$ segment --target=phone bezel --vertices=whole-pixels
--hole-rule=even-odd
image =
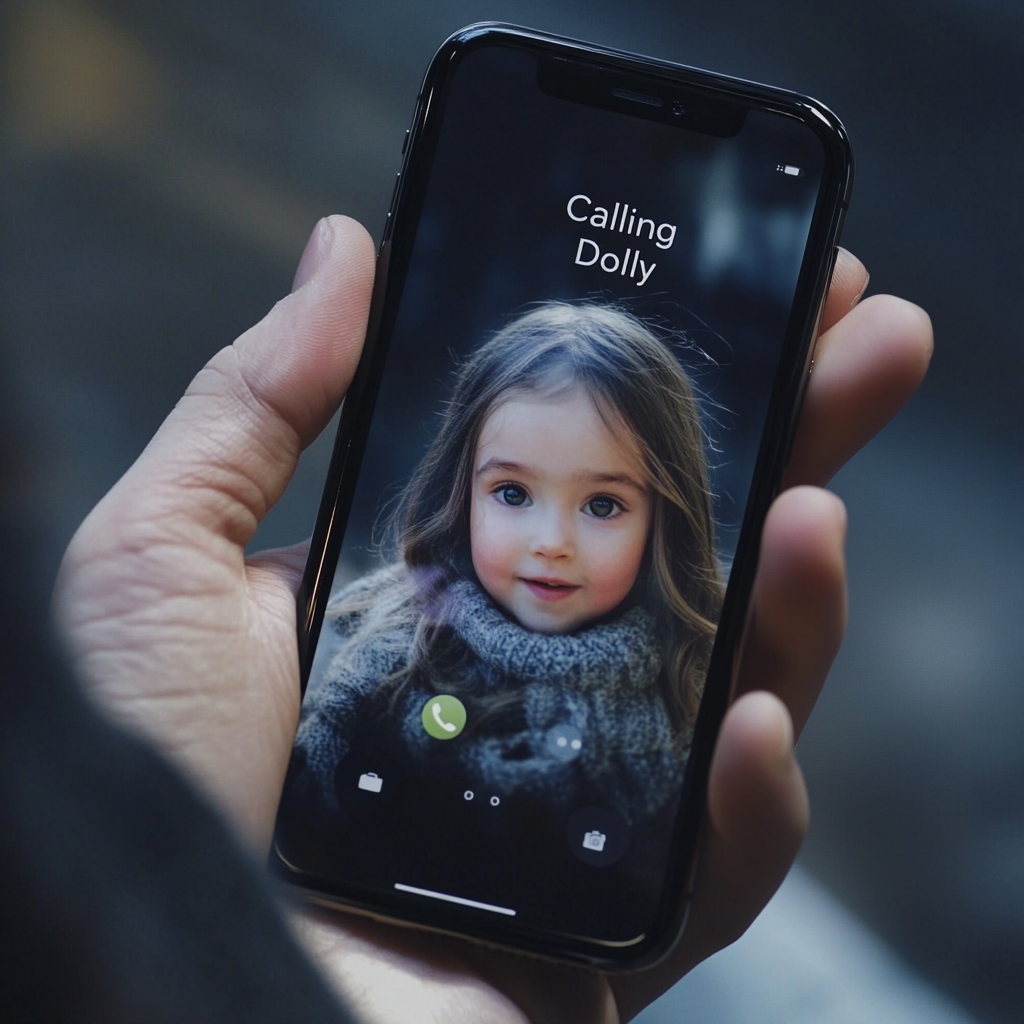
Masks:
[[[799,94],[651,58],[501,23],[482,23],[458,31],[442,44],[428,67],[416,105],[381,242],[365,348],[343,406],[329,472],[297,601],[301,686],[304,693],[341,546],[404,281],[414,245],[416,227],[442,119],[445,93],[460,59],[482,46],[509,46],[597,66],[665,88],[681,87],[802,120],[818,135],[825,152],[825,168],[785,336],[696,727],[670,854],[681,869],[667,882],[653,933],[632,944],[612,944],[488,920],[471,921],[446,905],[424,907],[422,913],[398,899],[308,874],[288,864],[273,845],[270,863],[313,902],[545,956],[617,971],[649,966],[666,956],[680,937],[688,913],[709,767],[717,731],[729,703],[760,546],[760,527],[778,490],[788,457],[812,357],[813,340],[834,261],[835,247],[849,201],[853,177],[852,152],[844,126],[826,106]]]

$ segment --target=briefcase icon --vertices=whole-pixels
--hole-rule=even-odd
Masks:
[[[380,792],[382,788],[383,779],[373,772],[368,772],[361,775],[359,779],[358,788],[364,790],[376,793]]]
[[[585,849],[600,852],[604,849],[607,838],[605,834],[595,830],[585,833],[583,838],[582,845]]]

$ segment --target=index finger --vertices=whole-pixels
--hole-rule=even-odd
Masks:
[[[828,292],[826,297],[819,326],[819,334],[826,332],[840,320],[857,304],[867,287],[869,280],[869,275],[864,265],[854,254],[842,247],[837,247],[836,259]]]
[[[783,481],[784,488],[804,484],[823,485],[862,447],[884,427],[916,391],[925,374],[933,349],[932,327],[928,314],[910,302],[888,295],[876,295],[862,301],[819,337],[811,376],[796,433],[790,463]]]

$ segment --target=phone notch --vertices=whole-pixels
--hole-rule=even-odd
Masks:
[[[537,80],[539,88],[549,96],[677,126],[693,131],[723,138],[731,138],[739,133],[746,119],[748,107],[737,100],[717,97],[706,90],[688,90],[685,84],[654,76],[642,77],[608,66],[552,55],[540,55],[537,62]]]

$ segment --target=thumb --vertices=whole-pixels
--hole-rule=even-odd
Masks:
[[[105,501],[117,506],[129,491],[133,513],[180,528],[196,528],[243,548],[290,481],[302,449],[322,430],[337,407],[351,379],[364,339],[374,272],[374,247],[364,228],[348,218],[334,216],[321,221],[313,231],[296,275],[296,288],[259,323],[214,356],[194,380],[145,451]]]

